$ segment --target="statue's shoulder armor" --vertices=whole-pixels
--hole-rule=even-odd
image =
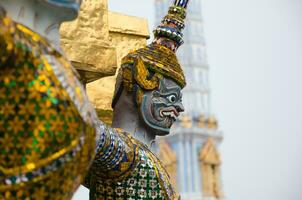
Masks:
[[[0,15],[0,65],[0,156],[0,199],[6,199],[3,195],[12,195],[8,198],[13,198],[18,195],[17,199],[24,199],[28,197],[35,199],[41,199],[36,191],[44,190],[45,199],[69,199],[73,191],[80,183],[94,153],[95,141],[95,134],[94,121],[96,117],[93,108],[90,104],[83,88],[76,76],[74,69],[62,53],[57,50],[45,39],[38,34],[21,24],[14,22],[8,17]]]
[[[119,129],[118,133],[130,147],[134,147],[132,153],[135,153],[135,157],[130,168],[128,160],[125,164],[125,167],[123,172],[124,176],[115,176],[114,172],[117,168],[121,172],[124,162],[119,163],[119,167],[108,171],[105,176],[96,176],[98,168],[95,168],[90,178],[90,197],[93,199],[108,199],[112,198],[114,199],[121,198],[150,199],[175,199],[176,195],[170,183],[168,175],[158,158],[150,150],[147,146],[131,136],[131,135]],[[101,173],[105,172],[99,171]]]
[[[23,25],[13,21],[8,17],[0,14],[0,41],[2,45],[5,45],[5,48],[1,48],[0,53],[1,58],[0,63],[0,69],[10,68],[12,70],[18,66],[29,65],[24,67],[34,67],[36,71],[40,71],[45,70],[45,73],[56,78],[59,83],[66,91],[71,100],[72,100],[79,111],[84,120],[91,124],[93,124],[96,117],[95,111],[90,104],[85,91],[79,79],[79,75],[66,58],[66,57],[60,49],[56,49],[50,42],[35,32]]]
[[[124,132],[120,129],[114,129],[106,127],[103,127],[100,135],[101,141],[99,141],[97,150],[97,154],[90,170],[90,172],[88,179],[90,180],[88,182],[94,179],[111,180],[119,181],[124,179],[130,176],[133,171],[139,163],[139,156],[138,152],[139,148],[133,141],[134,138],[129,134]],[[90,184],[85,184],[88,188]],[[91,176],[95,178],[89,177]]]

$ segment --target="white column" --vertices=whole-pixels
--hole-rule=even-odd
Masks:
[[[198,157],[197,150],[196,142],[193,138],[192,142],[192,146],[193,154],[192,152],[193,166],[193,172],[194,170],[193,176],[194,180],[194,184],[193,189],[194,187],[194,193],[196,192],[200,193],[199,192],[201,188],[199,184],[200,177],[198,175],[201,173],[198,173],[199,165],[198,161]]]
[[[191,156],[190,139],[188,138],[185,142],[185,148],[186,162],[187,182],[188,192],[191,193],[192,191],[192,165],[191,167],[192,163]]]
[[[185,167],[184,169],[185,164],[184,147],[183,142],[183,138],[184,138],[182,134],[180,136],[179,134],[179,139],[178,143],[179,147],[179,160],[178,162],[179,166],[179,170],[180,176],[178,177],[180,177],[178,181],[179,186],[178,191],[182,193],[185,192],[185,186],[184,188],[185,180]]]

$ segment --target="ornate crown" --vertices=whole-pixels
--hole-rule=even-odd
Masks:
[[[186,10],[189,0],[175,0],[173,4],[169,9],[168,14],[162,19],[161,23],[154,31],[154,40],[150,45],[132,52],[131,52],[122,59],[122,64],[117,80],[115,94],[113,100],[112,107],[115,106],[123,88],[130,92],[131,91],[137,91],[138,89],[149,90],[153,90],[159,86],[159,80],[165,77],[172,79],[183,88],[186,84],[184,73],[179,63],[175,53],[179,47],[183,44],[183,34],[180,32],[184,29],[185,25],[184,21],[186,16]]]

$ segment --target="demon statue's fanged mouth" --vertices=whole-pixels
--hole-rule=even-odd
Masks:
[[[178,116],[179,116],[179,112],[174,108],[176,107],[167,107],[169,108],[164,108],[159,111],[160,117],[165,118],[163,117],[168,117],[174,120],[175,122]]]
[[[140,112],[143,119],[146,124],[157,131],[158,135],[165,135],[169,133],[171,127],[178,117],[184,110],[182,103],[182,97],[181,90],[180,86],[170,79],[164,78],[160,83],[158,90],[144,92],[143,99],[141,106]]]

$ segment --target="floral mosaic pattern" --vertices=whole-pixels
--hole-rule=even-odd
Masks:
[[[73,193],[82,182],[82,178],[94,154],[95,146],[95,126],[96,116],[72,67],[64,57],[44,39],[26,27],[12,21],[1,12],[0,17],[0,109],[0,199],[70,199]]]
[[[147,200],[151,199],[162,200],[178,199],[170,183],[168,175],[155,155],[146,146],[123,131],[104,127],[104,125],[100,124],[101,135],[104,134],[99,138],[111,138],[109,139],[100,139],[99,144],[99,150],[92,166],[90,170],[89,175],[86,179],[85,184],[90,190],[90,200],[117,199],[124,199]],[[99,151],[104,148],[107,151]],[[121,147],[123,150],[120,151]]]

